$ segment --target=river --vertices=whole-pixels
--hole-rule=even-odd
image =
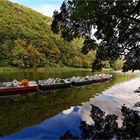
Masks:
[[[11,139],[9,138],[18,139],[51,139],[55,139],[60,137],[65,131],[70,130],[76,135],[79,135],[79,129],[78,129],[80,121],[84,120],[91,125],[92,121],[89,116],[91,108],[91,104],[95,105],[99,107],[104,110],[107,114],[109,113],[113,114],[114,113],[119,116],[118,122],[121,126],[121,113],[120,111],[121,105],[125,104],[129,107],[132,108],[135,102],[139,101],[140,97],[138,94],[134,93],[134,90],[138,88],[140,81],[139,74],[135,75],[130,73],[129,74],[115,73],[113,75],[113,79],[108,82],[97,84],[93,84],[86,86],[76,87],[72,88],[46,92],[42,93],[30,94],[30,97],[22,98],[18,96],[4,98],[0,98],[0,134],[1,138]],[[50,74],[44,73],[38,73],[33,77],[31,73],[29,74],[25,73],[16,77],[16,79],[20,80],[24,77],[32,80],[48,78]],[[51,78],[55,76],[62,78],[80,75],[84,76],[92,73],[88,72],[72,72],[70,73],[59,73],[56,75],[51,74]],[[15,79],[15,74],[9,74],[7,78]],[[6,76],[0,80],[7,80]]]

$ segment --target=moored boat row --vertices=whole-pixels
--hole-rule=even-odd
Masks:
[[[9,95],[17,94],[21,94],[37,92],[41,90],[41,91],[54,90],[58,89],[67,88],[74,86],[90,85],[88,84],[103,82],[108,80],[113,77],[112,76],[111,74],[101,74],[93,76],[79,77],[81,76],[77,77],[74,76],[71,78],[62,79],[56,78],[57,79],[51,78],[44,80],[33,81],[23,80],[20,82],[19,82],[16,80],[14,80],[10,82],[0,82],[0,96]]]

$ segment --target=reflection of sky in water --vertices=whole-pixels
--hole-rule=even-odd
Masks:
[[[27,128],[23,129],[20,131],[14,134],[5,137],[3,138],[10,139],[12,138],[15,139],[55,139],[64,134],[67,130],[71,130],[74,135],[79,135],[79,129],[78,129],[81,119],[86,121],[87,123],[91,124],[92,122],[91,118],[89,116],[91,108],[91,104],[93,104],[97,106],[106,112],[106,114],[113,113],[117,114],[119,117],[118,123],[121,124],[121,122],[120,118],[122,117],[120,109],[123,104],[124,104],[128,107],[133,108],[133,105],[140,100],[140,96],[139,95],[133,92],[138,88],[140,82],[140,78],[136,78],[136,79],[131,80],[115,86],[101,93],[100,95],[90,99],[88,102],[83,103],[81,107],[71,107],[71,108],[60,113],[55,116],[48,119],[37,125]]]
[[[98,96],[94,97],[96,98],[91,98],[89,102],[83,103],[82,107],[81,108],[82,111],[81,112],[82,119],[86,120],[89,123],[91,123],[90,119],[87,114],[89,114],[89,113],[91,109],[91,104],[98,106],[100,108],[106,112],[106,114],[112,114],[114,113],[118,115],[119,116],[119,120],[118,121],[120,125],[121,123],[121,112],[120,110],[122,105],[124,104],[128,107],[133,108],[133,105],[140,100],[140,96],[137,95],[139,94],[134,93],[134,89],[135,91],[138,87],[140,82],[140,78],[137,78],[130,81],[125,82],[116,86],[114,86],[108,90],[107,90],[103,92]]]
[[[57,114],[56,116],[52,117],[51,118],[46,120],[39,124],[32,127],[27,128],[23,129],[19,132],[8,136],[3,138],[7,139],[40,139],[54,139],[59,138],[59,136],[63,135],[64,132],[68,130],[71,130],[73,134],[78,135],[79,135],[79,130],[78,128],[81,120],[80,117],[79,111],[79,107],[72,107],[72,108],[62,112],[62,113]]]

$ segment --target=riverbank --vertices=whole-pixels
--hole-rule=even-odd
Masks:
[[[56,67],[47,67],[33,68],[24,68],[10,67],[0,67],[0,73],[11,72],[49,72],[47,73],[52,72],[66,72],[75,71],[79,71],[83,72],[81,71],[85,72],[84,71],[88,72],[92,72],[92,69],[90,68],[82,68],[68,67],[62,67],[58,66]],[[106,72],[104,73],[109,72],[112,70],[110,69],[103,69],[103,70],[99,72],[95,72],[98,73]]]
[[[135,72],[130,71],[126,72],[125,73],[126,74],[140,74],[140,71],[138,70],[133,71]],[[117,71],[112,71],[112,73],[118,73],[116,74],[123,73],[124,73],[124,72],[121,71],[123,70],[115,70]]]
[[[91,69],[89,68],[81,68],[67,67],[47,67],[33,68],[24,68],[10,67],[0,67],[0,73],[7,72],[35,72],[33,71],[42,72],[47,72],[45,71],[49,72],[53,72],[57,71],[55,72],[62,71],[72,71],[70,70],[75,71],[91,71]]]

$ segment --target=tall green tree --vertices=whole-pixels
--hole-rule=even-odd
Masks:
[[[51,28],[54,33],[61,31],[61,36],[66,40],[70,41],[81,36],[85,38],[83,46],[82,52],[86,54],[91,50],[95,50],[97,51],[96,55],[96,59],[93,61],[92,66],[93,70],[100,70],[103,66],[102,61],[110,60],[111,62],[123,57],[125,62],[123,66],[123,71],[134,70],[140,69],[140,0],[65,0],[62,5],[60,12],[56,11],[54,12],[52,24]],[[94,33],[90,31],[93,27],[95,29]],[[97,39],[101,41],[100,44],[97,43]]]

